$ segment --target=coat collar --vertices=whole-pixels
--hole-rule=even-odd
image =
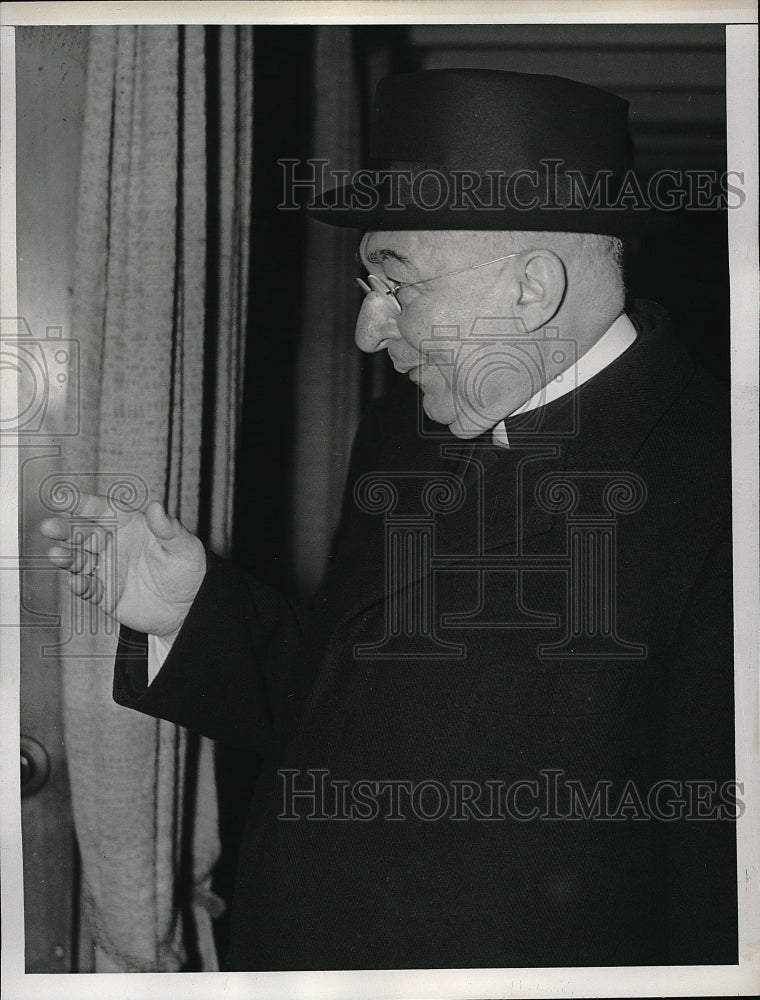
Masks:
[[[685,348],[674,339],[668,314],[658,304],[637,300],[629,314],[637,333],[637,339],[625,353],[577,391],[577,432],[568,443],[566,463],[569,467],[590,466],[627,465],[633,461],[652,430],[675,403],[694,372],[694,364]]]
[[[694,368],[686,350],[673,339],[667,313],[655,303],[637,302],[629,314],[637,331],[637,339],[629,349],[593,379],[546,407],[506,419],[510,449],[493,446],[490,432],[469,443],[451,438],[419,449],[419,465],[409,464],[415,450],[408,442],[397,447],[410,471],[440,472],[463,483],[467,494],[459,509],[436,518],[435,552],[452,557],[502,549],[518,553],[527,540],[550,530],[557,517],[530,501],[540,478],[549,472],[629,469],[647,437],[676,400]],[[386,546],[383,530],[370,531],[375,543],[365,547],[360,528],[352,543],[365,553],[353,594],[350,616],[382,599],[388,586],[397,589],[402,582],[394,583],[374,563],[385,558]],[[403,586],[421,578],[419,567],[403,576]]]

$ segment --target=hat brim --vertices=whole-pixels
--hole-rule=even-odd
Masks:
[[[639,206],[574,208],[563,206],[544,206],[522,209],[512,206],[484,208],[480,206],[458,207],[446,204],[431,209],[412,204],[388,206],[381,199],[367,207],[362,207],[362,201],[367,201],[367,187],[345,186],[327,191],[306,207],[311,217],[330,226],[368,231],[435,230],[573,232],[628,237],[669,232],[677,225],[676,213]]]

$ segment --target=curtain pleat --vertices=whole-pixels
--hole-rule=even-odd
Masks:
[[[199,482],[201,465],[205,287],[206,251],[206,134],[204,37],[202,29],[183,28],[184,45],[180,47],[181,65],[179,101],[179,130],[183,140],[178,148],[177,175],[180,182],[172,204],[177,214],[174,258],[175,272],[175,293],[173,329],[173,409],[172,436],[167,451],[170,461],[167,504],[191,531],[198,531]]]
[[[232,535],[236,430],[240,421],[243,387],[244,353],[247,331],[250,257],[253,137],[253,36],[250,29],[223,25],[219,30],[219,164],[218,209],[215,217],[218,228],[218,248],[217,277],[219,290],[215,321],[221,334],[216,340],[215,391],[212,403],[215,429],[211,479],[209,544],[216,553],[226,555]]]
[[[220,302],[235,289],[233,323],[208,323],[207,276],[219,282],[216,260],[207,260],[207,116],[206,31],[200,26],[116,26],[91,29],[74,282],[73,327],[80,344],[81,372],[80,433],[64,451],[64,480],[52,494],[51,506],[70,510],[79,489],[109,495],[112,504],[143,505],[150,497],[165,501],[191,531],[198,530],[204,469],[214,468],[213,502],[204,517],[215,549],[229,546],[232,469],[246,310],[249,187],[251,140],[251,29],[233,29],[245,37],[220,39],[219,66],[233,65],[230,98],[235,123],[224,141],[233,150],[213,178],[214,190],[234,191],[218,245],[224,246]],[[176,971],[189,960],[210,971],[217,968],[209,914],[220,906],[210,891],[210,874],[219,852],[212,746],[178,728],[117,706],[111,695],[115,628],[64,590],[62,656],[65,738],[88,921],[96,950],[96,971]],[[209,392],[209,368],[220,380]],[[103,531],[103,525],[81,525],[82,530]],[[234,94],[243,76],[242,100]],[[207,419],[210,399],[215,419]]]
[[[293,519],[294,577],[302,597],[309,598],[321,580],[339,515],[348,459],[359,416],[361,363],[352,338],[359,296],[354,279],[358,272],[353,258],[358,244],[356,232],[331,228],[312,221],[308,223],[304,266],[303,307],[297,366],[294,512]],[[317,156],[329,158],[329,169],[352,170],[360,165],[361,138],[357,124],[360,118],[360,98],[353,55],[353,29],[347,25],[316,29],[314,64],[314,116],[312,126],[312,148]]]

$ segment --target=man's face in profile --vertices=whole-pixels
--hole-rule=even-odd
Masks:
[[[495,237],[472,231],[403,231],[366,233],[359,252],[376,294],[367,297],[357,322],[355,340],[361,350],[372,352],[385,349],[397,371],[405,373],[423,392],[423,409],[432,420],[448,426],[458,438],[471,438],[486,431],[540,389],[540,383],[525,362],[525,334],[514,318],[513,305],[519,290],[514,258],[497,259],[514,252],[506,232]]]

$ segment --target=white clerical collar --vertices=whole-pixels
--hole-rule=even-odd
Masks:
[[[514,416],[525,413],[554,401],[574,390],[598,374],[620,356],[636,340],[636,332],[630,318],[622,312],[604,334],[570,367],[557,375],[522,405],[507,416]],[[509,440],[503,419],[493,428],[492,435],[493,445],[509,448]]]

